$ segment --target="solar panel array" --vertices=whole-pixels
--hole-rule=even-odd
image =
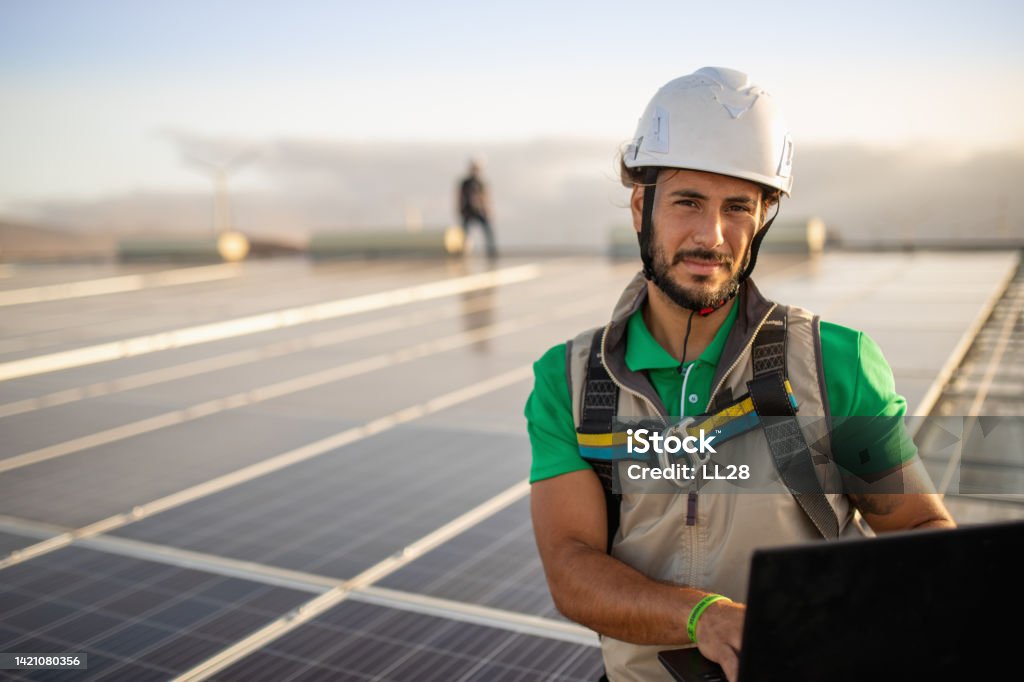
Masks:
[[[530,456],[521,410],[531,387],[530,364],[547,348],[604,319],[635,266],[590,259],[535,263],[505,261],[494,271],[477,264],[252,262],[226,271],[222,279],[121,293],[8,305],[0,318],[0,563],[0,652],[87,653],[89,670],[0,670],[0,679],[79,680],[219,679],[224,680],[595,680],[602,668],[595,637],[556,613],[533,541],[525,484]],[[760,267],[764,288],[834,297],[841,283],[799,260],[766,260]],[[62,266],[20,266],[0,284],[0,293],[81,279],[85,271]],[[992,289],[1012,263],[991,254],[968,263],[977,287]],[[899,269],[907,256],[872,260],[874,268]],[[153,272],[170,266],[117,268],[116,272]],[[852,265],[836,256],[839,271]]]
[[[521,416],[529,374],[460,400],[458,392],[529,363],[539,352],[538,329],[548,345],[596,321],[628,269],[578,263],[552,267],[517,284],[473,288],[463,294],[272,330],[4,381],[0,406],[5,435],[0,450],[0,549],[3,555],[102,521],[106,531],[0,569],[0,650],[14,652],[79,652],[88,654],[88,671],[0,671],[2,679],[168,679],[184,673],[262,629],[294,618],[298,607],[384,561],[522,481],[530,459]],[[430,590],[389,591],[389,606],[372,604],[359,592],[216,673],[216,679],[288,678],[365,679],[465,679],[592,679],[601,666],[597,647],[538,623],[528,629],[494,609],[484,623],[461,612],[474,596],[448,593],[425,614],[417,596]],[[425,265],[317,269],[280,263],[288,277],[258,262],[240,281],[81,301],[41,303],[11,319],[0,365],[189,324],[217,324],[216,309],[234,318],[467,277]],[[551,286],[580,290],[584,304],[537,318]],[[344,443],[257,473],[248,470],[347,432],[356,433]],[[510,528],[505,564],[539,565],[532,544]],[[493,533],[509,509],[524,512],[520,492],[479,519]],[[398,410],[428,405],[412,419],[365,433],[367,425]],[[430,563],[479,527],[473,523],[418,560]],[[550,605],[542,577],[534,574],[517,588]],[[446,408],[428,409],[437,397],[455,396]],[[581,264],[598,282],[576,279]],[[325,371],[335,371],[338,380],[317,381]]]

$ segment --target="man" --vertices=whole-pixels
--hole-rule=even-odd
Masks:
[[[773,98],[736,70],[705,68],[665,85],[649,104],[621,161],[623,182],[631,191],[630,207],[644,267],[625,290],[608,324],[551,349],[535,365],[535,386],[525,409],[533,451],[531,504],[536,539],[554,601],[563,614],[601,634],[606,674],[611,681],[670,679],[655,657],[658,651],[696,642],[703,655],[721,664],[730,680],[736,680],[750,556],[755,548],[863,533],[861,519],[877,532],[955,525],[931,486],[902,424],[906,403],[894,390],[892,374],[877,345],[861,332],[822,322],[806,311],[768,302],[748,278],[781,196],[791,190],[792,143]],[[609,473],[623,462],[607,461],[607,446],[616,442],[611,416],[660,419],[667,423],[701,415],[732,415],[753,403],[762,423],[715,447],[718,453],[759,472],[772,471],[759,494],[705,494],[694,488],[673,495],[612,490]],[[820,488],[833,475],[851,478],[850,470],[867,481],[899,476],[912,495]],[[800,426],[784,444],[765,424],[777,416]],[[832,424],[830,457],[815,457],[808,445],[830,441],[825,424]],[[845,428],[844,415],[867,421]]]
[[[458,194],[458,208],[460,213],[463,236],[467,237],[470,223],[478,223],[485,234],[488,259],[496,259],[497,253],[492,228],[490,222],[490,200],[487,189],[481,178],[481,163],[475,159],[470,162],[468,175],[460,182]]]

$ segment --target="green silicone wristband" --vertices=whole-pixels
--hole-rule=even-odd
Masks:
[[[713,603],[720,600],[732,601],[725,596],[718,594],[708,594],[697,603],[691,611],[687,621],[687,632],[692,642],[697,643],[696,631],[698,620],[705,610]]]

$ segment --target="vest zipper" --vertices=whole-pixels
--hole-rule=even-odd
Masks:
[[[760,322],[759,322],[744,349],[739,353],[729,368],[723,375],[710,396],[704,411],[706,414],[710,409],[718,392],[730,374],[738,365],[743,357],[749,352],[758,333],[778,304],[773,303]]]
[[[697,514],[698,497],[696,491],[688,491],[687,503],[686,526],[696,526]],[[682,387],[680,397],[680,416],[685,416],[686,406],[686,388],[690,372],[696,364],[693,361],[686,369],[683,375]]]
[[[737,356],[733,363],[723,375],[718,384],[712,392],[703,412],[708,412],[718,391],[731,373],[738,365],[740,361],[749,351],[758,333],[777,304],[773,304],[769,310],[758,324],[745,347]],[[696,526],[698,509],[698,492],[689,490],[687,498],[686,526]],[[691,364],[684,377],[680,408],[681,413],[685,411],[685,388]],[[691,542],[691,554],[696,553]]]
[[[634,396],[643,400],[651,408],[651,413],[657,415],[664,425],[666,421],[652,401],[646,396],[622,384],[611,371],[607,364],[605,357],[607,332],[610,325],[607,325],[602,332],[601,343],[601,362],[609,377],[618,388],[627,392]]]

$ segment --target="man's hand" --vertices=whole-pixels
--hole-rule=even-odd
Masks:
[[[735,682],[738,678],[739,657],[746,606],[725,600],[719,600],[708,606],[698,621],[696,631],[699,651],[707,658],[721,665],[729,682]]]

